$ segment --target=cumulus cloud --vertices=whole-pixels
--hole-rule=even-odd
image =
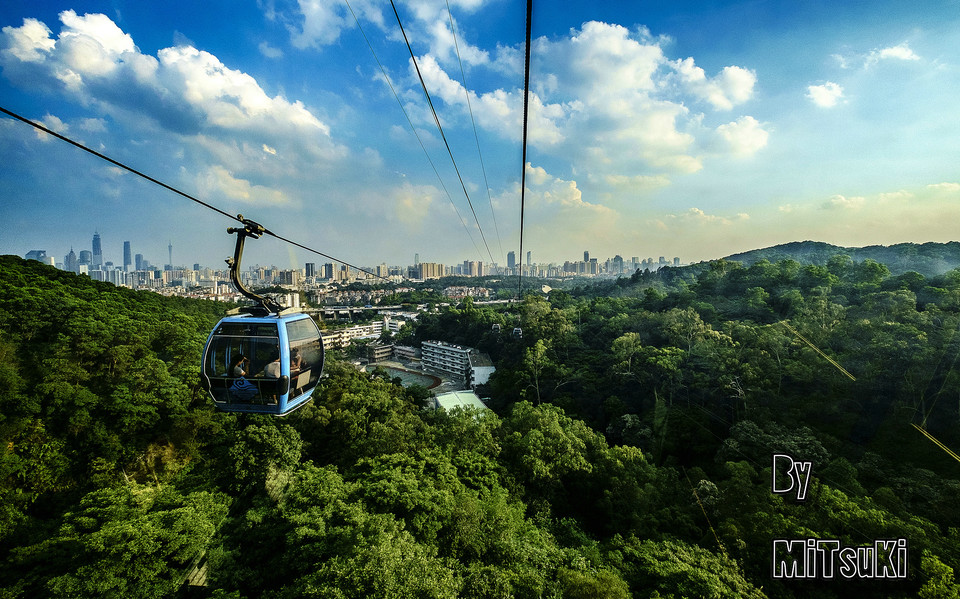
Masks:
[[[156,129],[181,138],[179,144],[189,152],[206,187],[229,199],[273,204],[289,201],[266,186],[252,185],[244,175],[270,175],[263,163],[263,155],[282,153],[318,172],[345,159],[348,150],[332,140],[330,127],[298,101],[268,95],[252,76],[224,65],[216,56],[186,44],[161,49],[155,57],[141,53],[131,37],[103,14],[78,15],[70,10],[60,13],[62,28],[55,40],[47,25],[28,18],[20,28],[3,28],[0,61],[6,75],[16,82],[60,93],[92,107],[161,144]],[[81,129],[91,132],[105,132],[103,119],[94,119],[81,124]],[[211,160],[230,165],[230,171],[205,162]],[[206,157],[195,152],[198,148],[208,151]]]
[[[854,197],[847,197],[843,195],[836,194],[827,199],[821,206],[824,210],[857,210],[864,206],[866,199],[863,197],[858,196]]]
[[[767,145],[769,134],[755,118],[750,116],[744,116],[733,122],[722,125],[717,128],[717,132],[727,143],[733,155],[742,157],[751,156]]]
[[[914,52],[909,46],[907,41],[897,45],[883,48],[876,48],[868,52],[862,53],[855,53],[847,55],[839,54],[832,55],[841,68],[847,69],[854,68],[868,68],[881,62],[893,60],[898,61],[918,61],[922,58]]]
[[[68,135],[70,131],[69,125],[64,122],[63,120],[56,116],[48,113],[41,119],[41,123],[48,129],[57,133],[64,135]],[[55,139],[46,133],[39,130],[35,130],[35,133],[38,139],[43,142],[48,142]]]
[[[341,32],[349,23],[345,8],[339,3],[333,3],[326,0],[299,0],[298,5],[303,18],[298,29],[291,27],[292,43],[296,48],[318,47],[336,42],[339,38]]]
[[[8,26],[3,28],[4,47],[0,55],[4,56],[4,63],[13,63],[13,59],[22,62],[37,63],[42,62],[46,59],[46,55],[54,49],[56,42],[50,38],[51,30],[43,23],[35,19],[27,18],[21,27],[17,28]]]
[[[753,89],[756,82],[756,75],[753,71],[737,66],[727,66],[715,78],[708,78],[704,70],[694,64],[694,58],[685,58],[671,63],[683,85],[696,97],[709,103],[717,110],[728,110],[749,100],[753,94]]]
[[[59,80],[61,92],[74,95],[82,102],[96,104],[110,113],[116,109],[134,111],[186,133],[195,133],[202,129],[257,130],[264,132],[298,130],[329,137],[329,128],[299,102],[290,102],[280,96],[269,97],[251,76],[228,67],[211,54],[187,45],[161,49],[156,58],[139,52],[129,35],[124,33],[105,15],[77,16],[72,10],[60,14],[64,26],[57,40],[35,36],[39,29],[35,23],[25,23],[23,27],[3,30],[4,41],[8,50],[15,45],[16,51],[2,53],[3,66],[24,67],[23,62],[30,62],[32,76]],[[23,45],[26,39],[32,46],[33,52]]]
[[[705,114],[689,109],[694,105],[711,112],[727,112],[752,100],[758,80],[755,71],[743,65],[728,65],[708,74],[692,58],[673,59],[664,54],[671,41],[640,27],[631,28],[592,20],[560,37],[534,39],[529,122],[529,143],[532,148],[580,164],[590,181],[632,190],[639,184],[669,182],[671,175],[697,172],[704,167],[704,160],[722,154],[745,156],[764,148],[770,133],[748,114],[729,124],[704,126]],[[515,141],[521,134],[523,91],[515,87],[464,90],[454,50],[453,31],[445,4],[426,0],[405,0],[399,7],[430,95],[439,100],[444,127],[468,126],[471,108],[478,127]],[[342,5],[311,0],[300,0],[298,13],[287,16],[297,23],[293,31],[294,44],[300,47],[333,43],[344,29],[353,26],[353,18]],[[481,49],[457,26],[457,40],[464,66],[494,73],[509,73],[514,82],[522,69],[522,46]],[[394,27],[390,8],[369,0],[351,4],[364,27],[379,27],[394,43],[403,44]],[[417,96],[418,83],[410,63],[406,81],[394,81],[415,106],[409,111],[416,125],[429,127],[432,118]],[[489,0],[463,0],[451,3],[454,16],[480,11]],[[619,177],[647,177],[625,186]],[[470,77],[468,84],[489,79]]]
[[[604,181],[609,185],[614,188],[631,193],[635,193],[649,191],[670,185],[670,179],[663,175],[638,175],[632,176],[612,174],[604,177]]]
[[[927,186],[928,189],[935,191],[942,192],[955,193],[960,192],[960,183],[950,182],[942,182],[944,183],[932,184]]]
[[[600,244],[616,248],[634,229],[625,225],[625,216],[592,197],[586,198],[577,181],[553,175],[543,167],[527,163],[527,208],[525,230],[525,247],[533,248],[535,254],[544,255],[570,256],[570,247],[596,247]],[[496,200],[498,204],[515,205],[518,190],[510,190]],[[505,231],[501,220],[501,232]]]
[[[440,98],[449,106],[459,107],[465,119],[471,106],[478,126],[498,132],[505,137],[518,140],[521,134],[522,116],[522,89],[512,93],[501,90],[479,95],[471,90],[469,104],[462,84],[449,76],[432,56],[427,55],[418,59],[420,71],[432,95]],[[554,145],[564,140],[564,135],[561,129],[562,121],[570,108],[559,104],[545,104],[536,92],[531,92],[528,122],[529,135],[543,145]],[[410,70],[415,70],[411,61]]]
[[[671,61],[664,52],[665,40],[653,37],[645,28],[632,29],[601,22],[587,22],[566,37],[537,40],[534,50],[538,80],[545,82],[537,89],[546,105],[563,109],[550,117],[563,139],[547,147],[531,135],[530,142],[542,151],[572,159],[595,181],[624,181],[618,177],[653,177],[647,181],[669,181],[672,175],[694,173],[704,168],[705,161],[718,154],[748,155],[765,146],[769,134],[754,117],[745,116],[719,129],[704,127],[705,114],[691,111],[689,105],[701,101],[711,110],[724,112],[751,99],[756,82],[755,72],[739,66],[727,66],[711,77],[690,58]]]
[[[601,204],[584,201],[582,192],[578,187],[576,180],[567,180],[551,175],[542,167],[536,167],[527,162],[526,168],[527,174],[528,197],[531,201],[531,205],[543,210],[551,211],[557,209],[567,212],[574,212],[582,214],[586,212],[597,214],[613,215],[615,211]]]
[[[844,96],[843,89],[839,84],[829,81],[821,85],[814,85],[808,86],[808,91],[807,96],[812,102],[818,106],[826,108],[835,106]]]
[[[430,208],[438,194],[438,190],[431,186],[419,186],[404,182],[403,184],[393,189],[391,193],[393,199],[392,204],[396,220],[408,227],[418,231],[422,229],[425,218],[430,214]]]
[[[685,212],[676,215],[672,214],[666,215],[666,219],[678,222],[683,223],[683,226],[696,225],[718,225],[728,226],[738,221],[744,221],[750,218],[749,214],[743,213],[739,213],[732,217],[726,217],[707,213],[700,208],[692,207]]]
[[[906,42],[905,42],[895,46],[881,49],[878,51],[875,50],[871,55],[875,55],[877,60],[892,59],[913,61],[920,60],[920,57],[911,50]]]
[[[226,199],[246,204],[254,204],[264,206],[280,206],[288,204],[289,200],[282,191],[265,186],[253,184],[247,180],[239,178],[222,166],[218,165],[213,165],[197,177],[197,187],[205,197]]]

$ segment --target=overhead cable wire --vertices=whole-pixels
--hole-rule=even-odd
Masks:
[[[452,15],[449,3],[449,0],[446,0],[447,10],[461,74],[467,104],[472,124],[478,152],[479,159],[492,216],[495,227],[499,249],[500,251],[499,255],[502,259],[505,255],[503,250],[501,238],[490,191],[490,187],[488,182],[475,120],[466,79],[457,37],[456,27]]]
[[[526,19],[524,78],[522,141],[521,201],[520,210],[520,231],[519,240],[520,258],[522,261],[523,249],[524,210],[525,204],[525,184],[528,129],[529,87],[531,44],[532,10],[532,0],[527,0]],[[522,277],[523,269],[521,264],[518,279],[518,299],[522,299]]]
[[[955,459],[960,463],[960,457],[948,447],[941,442],[937,439],[930,433],[926,429],[919,426],[912,422],[911,425],[948,454],[951,457]]]
[[[943,381],[939,389],[934,395],[934,399],[929,409],[923,415],[923,419],[920,425],[925,427],[927,420],[932,413],[943,391],[946,386],[960,356],[960,349],[959,347],[950,365],[943,377]],[[943,354],[940,361],[937,365],[938,370],[955,338],[957,330],[955,329],[951,335],[950,341],[945,345]],[[936,373],[936,368],[931,376],[931,382]]]
[[[356,21],[359,30],[375,59],[388,86],[396,99],[398,104],[436,176],[443,190],[454,209],[464,229],[475,248],[482,261],[482,253],[477,245],[458,208],[451,195],[447,189],[419,134],[403,104],[385,69],[371,43],[367,37],[356,14],[353,10],[349,0],[344,0],[345,3]]]
[[[0,106],[0,112],[55,137],[114,165],[138,176],[233,220],[244,223],[244,219],[229,213],[127,165],[119,161],[109,157],[27,118]],[[277,239],[349,267],[381,279],[388,280],[389,279],[363,268],[356,266],[345,261],[289,239],[265,228],[263,234],[271,236]]]
[[[36,122],[30,120],[1,106],[0,111],[9,116],[70,144],[93,155],[158,185],[229,218],[240,221],[238,217],[211,205],[139,171],[54,131]]]
[[[804,337],[794,328],[784,321],[779,322],[821,356],[824,358],[834,366],[847,377],[856,382],[856,378],[851,374],[832,358],[826,354]]]
[[[412,61],[416,71],[429,106],[439,132],[443,140],[452,163],[479,230],[481,238],[487,250],[491,263],[495,262],[484,235],[483,230],[473,205],[448,141],[444,132],[434,105],[431,98],[406,33],[395,5],[394,0],[390,0],[393,10]]]

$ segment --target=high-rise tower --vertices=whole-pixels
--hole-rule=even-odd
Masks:
[[[169,270],[173,270],[172,249],[172,241],[168,241],[168,254],[169,262],[168,260]]]
[[[129,271],[133,263],[132,259],[131,246],[131,241],[124,241],[123,250],[123,271]]]
[[[79,262],[77,257],[72,247],[69,254],[65,256],[64,261],[64,269],[71,272],[79,272]]]
[[[101,241],[99,233],[95,232],[92,242],[92,265],[94,269],[100,269],[103,264],[103,259]]]
[[[507,267],[511,269],[516,268],[516,255],[514,251],[509,251],[507,254]]]

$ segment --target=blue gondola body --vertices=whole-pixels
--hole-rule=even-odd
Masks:
[[[286,415],[305,404],[311,397],[322,373],[324,360],[323,344],[316,323],[304,313],[257,315],[244,314],[222,318],[208,338],[204,351],[201,380],[219,410],[234,412]],[[243,357],[247,360],[238,364]]]

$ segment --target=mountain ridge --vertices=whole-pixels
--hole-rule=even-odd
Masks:
[[[791,242],[724,256],[725,260],[740,262],[747,266],[764,259],[774,263],[784,259],[792,259],[802,263],[824,265],[832,257],[839,254],[849,255],[856,263],[871,259],[886,265],[894,275],[915,271],[925,276],[936,276],[960,267],[960,242],[954,241],[947,242],[901,243],[888,246],[874,245],[859,247],[845,247],[822,242],[806,240]]]

